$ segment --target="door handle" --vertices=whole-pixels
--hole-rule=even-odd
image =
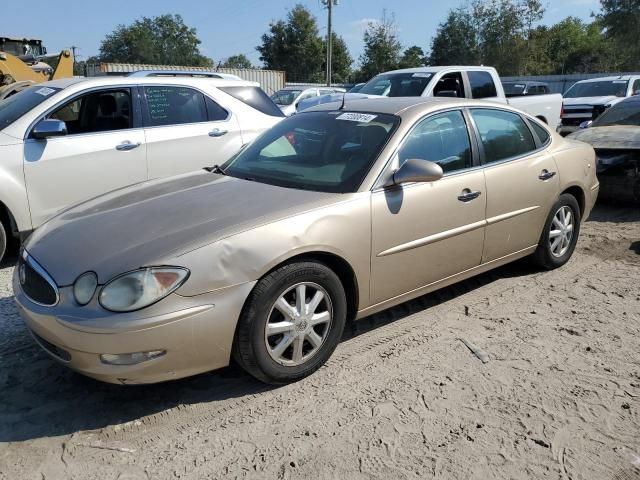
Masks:
[[[228,133],[228,131],[226,130],[221,130],[217,128],[216,128],[207,134],[211,137],[220,137]]]
[[[541,180],[547,180],[551,178],[556,175],[556,172],[554,171],[549,171],[545,169],[544,168],[538,177]]]
[[[472,201],[473,200],[477,198],[481,195],[481,191],[472,191],[469,189],[464,189],[458,197],[457,197],[459,201],[466,202]]]
[[[129,142],[127,141],[128,142],[123,142],[123,143],[116,146],[116,150],[121,151],[127,151],[132,150],[140,146],[141,144],[140,142],[134,143]]]

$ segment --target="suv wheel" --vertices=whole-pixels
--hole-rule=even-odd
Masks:
[[[275,384],[289,383],[308,376],[322,366],[334,351],[342,335],[346,318],[346,296],[342,285],[336,274],[325,265],[313,262],[301,262],[283,266],[260,280],[247,300],[239,321],[234,342],[234,358],[249,373],[263,382]]]

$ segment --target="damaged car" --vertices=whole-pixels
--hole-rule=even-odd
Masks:
[[[584,122],[580,130],[566,137],[588,143],[595,149],[597,160],[597,174],[600,181],[600,197],[607,200],[627,202],[640,202],[640,95],[627,98],[607,110],[593,122]]]

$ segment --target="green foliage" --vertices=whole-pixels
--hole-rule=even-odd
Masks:
[[[185,25],[181,16],[168,14],[151,18],[145,17],[128,26],[120,25],[101,42],[99,60],[103,62],[114,62],[144,64],[190,66],[212,66],[212,60],[201,54],[199,50],[200,41],[197,36],[196,30]]]
[[[227,60],[221,65],[223,68],[227,68],[248,69],[253,68],[251,62],[247,56],[243,54],[239,54],[237,55],[233,55],[227,58]]]
[[[604,36],[612,45],[611,53],[615,55],[615,61],[619,66],[619,70],[634,71],[640,70],[640,0],[601,0],[602,13],[597,17],[604,30]]]
[[[386,12],[383,12],[382,20],[369,23],[364,34],[364,51],[360,58],[361,68],[360,67],[359,77],[367,80],[380,73],[398,68],[402,46],[398,39],[394,16],[387,17]]]
[[[478,35],[478,30],[471,11],[464,8],[458,8],[449,11],[447,18],[444,22],[440,24],[432,41],[430,54],[427,62],[431,65],[475,65],[480,64],[480,53]]]
[[[255,48],[261,53],[260,59],[264,64],[265,68],[286,71],[290,81],[325,81],[324,74],[326,67],[326,43],[319,34],[316,19],[304,5],[297,4],[288,12],[286,20],[279,20],[270,24],[269,32],[262,36],[262,44]],[[332,63],[335,82],[349,75],[352,60],[348,52],[345,42],[334,33],[332,37],[333,41]]]
[[[417,46],[413,46],[406,49],[403,53],[400,59],[399,64],[399,68],[412,68],[417,67],[424,66],[426,62],[425,54],[421,47]]]

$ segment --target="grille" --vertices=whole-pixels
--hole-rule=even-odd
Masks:
[[[18,265],[20,282],[23,292],[35,303],[46,306],[52,306],[57,304],[58,300],[58,291],[56,285],[44,269],[37,264],[32,258],[25,254],[20,256]]]
[[[37,343],[45,350],[56,357],[68,363],[71,359],[71,354],[67,351],[49,342],[32,331],[32,334],[36,340]]]

